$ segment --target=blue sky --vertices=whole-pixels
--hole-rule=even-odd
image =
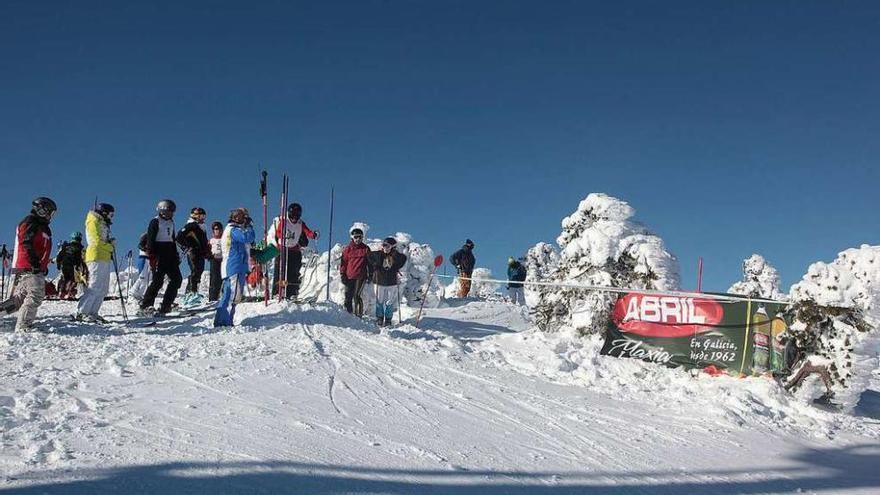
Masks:
[[[880,2],[376,2],[163,2],[147,5],[104,2],[12,2],[0,3],[0,167],[4,187],[0,242],[12,243],[14,228],[36,195],[50,195],[61,207],[53,226],[59,239],[78,229],[95,196],[118,207],[115,233],[126,248],[134,246],[160,198],[171,197],[182,210],[203,205],[212,219],[224,219],[232,206],[258,207],[258,162],[269,170],[273,206],[281,172],[292,176],[292,195],[305,206],[304,220],[327,234],[329,187],[337,188],[336,238],[356,219],[372,224],[374,237],[402,231],[448,255],[469,236],[477,243],[478,264],[502,273],[507,255],[521,254],[537,241],[555,241],[560,223],[589,192],[605,192],[631,202],[640,220],[662,236],[681,264],[684,287],[694,288],[697,256],[705,258],[704,289],[724,290],[741,275],[741,260],[757,251],[780,269],[785,287],[799,279],[812,261],[833,259],[838,251],[864,243],[877,244],[880,165]]]

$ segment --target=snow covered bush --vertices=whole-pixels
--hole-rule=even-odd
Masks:
[[[489,282],[473,282],[472,284],[471,293],[476,296],[485,299],[497,293],[500,287],[499,283]],[[478,267],[474,269],[472,277],[475,279],[494,279],[491,269]]]
[[[397,250],[407,256],[407,261],[401,271],[401,294],[408,306],[419,306],[427,290],[426,307],[438,307],[441,300],[442,287],[436,276],[431,283],[431,288],[426,288],[433,265],[435,254],[430,245],[414,242],[408,233],[398,232],[393,237],[398,241]],[[381,248],[381,240],[375,248]]]
[[[761,256],[757,254],[754,254],[743,261],[743,280],[735,283],[728,289],[728,293],[748,296],[756,298],[767,298],[777,300],[781,300],[785,298],[780,289],[781,282],[777,270],[771,265]]]
[[[558,252],[554,246],[548,243],[540,242],[528,250],[524,261],[527,271],[526,282],[532,282],[545,281],[550,280],[558,266],[560,257]],[[533,307],[538,303],[539,297],[539,287],[534,285],[525,285],[525,292],[526,301],[529,307]]]
[[[550,281],[588,285],[642,289],[673,290],[679,287],[678,261],[666,250],[662,239],[640,224],[631,220],[636,211],[625,202],[602,193],[592,193],[580,203],[576,211],[562,220],[562,231],[557,241],[561,249],[559,264]],[[574,288],[541,286],[535,310],[536,322],[543,331],[554,331],[565,325],[575,328],[581,334],[600,333],[606,328],[611,309],[616,296],[605,292],[590,291]]]
[[[471,287],[468,297],[475,297],[483,299],[489,298],[495,295],[502,286],[494,282],[481,282],[473,281]],[[448,298],[457,298],[460,285],[457,275],[445,288],[445,296]],[[476,267],[472,274],[472,279],[494,279],[491,269],[486,268]]]
[[[822,384],[817,378],[806,378],[807,371],[817,371],[827,384],[833,402],[845,410],[851,410],[857,403],[862,392],[868,387],[871,375],[878,365],[877,352],[880,339],[877,329],[880,315],[880,246],[864,245],[841,252],[832,263],[817,262],[811,265],[801,281],[792,287],[790,296],[793,303],[794,323],[790,329],[805,357],[793,369],[793,376],[786,385],[793,389],[802,389],[801,394],[814,397],[822,393]]]

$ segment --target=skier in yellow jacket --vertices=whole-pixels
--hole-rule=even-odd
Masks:
[[[105,321],[98,313],[105,297],[109,290],[110,274],[112,270],[112,258],[114,250],[115,240],[111,237],[110,228],[115,211],[112,205],[105,203],[100,203],[92,210],[87,213],[85,223],[86,240],[88,244],[85,256],[85,261],[90,275],[88,285],[79,301],[75,319],[82,321],[104,322]]]

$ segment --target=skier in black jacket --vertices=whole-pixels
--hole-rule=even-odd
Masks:
[[[176,207],[174,202],[166,199],[159,202],[157,208],[158,215],[150,221],[146,235],[145,250],[150,258],[155,259],[156,267],[152,275],[152,280],[141,301],[139,315],[144,316],[152,316],[155,312],[153,305],[160,289],[164,283],[166,275],[169,279],[169,284],[165,291],[159,313],[164,314],[170,312],[180,286],[182,282],[182,277],[179,266],[180,260],[176,245],[176,232],[173,217]]]
[[[376,315],[377,321],[380,326],[390,325],[396,308],[395,304],[399,299],[399,286],[398,275],[401,268],[405,265],[407,257],[396,250],[397,240],[391,236],[384,240],[380,251],[373,251],[369,253],[367,260],[369,278],[376,286]]]
[[[472,252],[474,247],[473,240],[467,239],[462,248],[457,251],[451,256],[450,261],[457,270],[459,278],[459,288],[458,297],[461,298],[467,297],[471,287],[471,279],[475,265],[475,258]]]
[[[84,248],[82,244],[82,234],[79,232],[74,232],[68,241],[63,242],[56,257],[56,266],[61,273],[58,285],[59,299],[75,300],[77,295],[77,290],[76,271],[79,270],[83,277],[88,273],[84,260]]]
[[[182,229],[177,234],[176,241],[185,252],[190,270],[184,303],[191,294],[198,294],[198,288],[204,269],[206,259],[210,257],[210,251],[205,224],[206,212],[202,207],[195,207],[191,209],[190,218]]]

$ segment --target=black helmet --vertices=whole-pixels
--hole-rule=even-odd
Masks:
[[[164,199],[158,202],[157,208],[157,212],[164,218],[170,218],[176,210],[176,205],[173,200],[168,199]]]
[[[206,212],[203,208],[199,207],[196,207],[192,208],[190,213],[190,217],[196,219],[200,216],[205,216]]]
[[[360,228],[352,228],[350,231],[350,236],[354,237],[355,236],[359,236],[363,237],[364,234],[362,229]]]
[[[472,240],[468,239],[467,238],[463,246],[469,249],[473,249],[474,248],[474,244]]]
[[[302,206],[298,203],[292,203],[288,206],[287,211],[288,215],[290,215],[294,213],[294,212],[298,212],[300,215],[302,212]]]
[[[115,212],[114,208],[111,204],[107,203],[98,203],[95,207],[95,212],[102,214],[106,214]]]
[[[52,214],[57,210],[57,205],[52,199],[45,197],[38,197],[32,201],[32,211],[38,216],[47,219],[51,218]]]

